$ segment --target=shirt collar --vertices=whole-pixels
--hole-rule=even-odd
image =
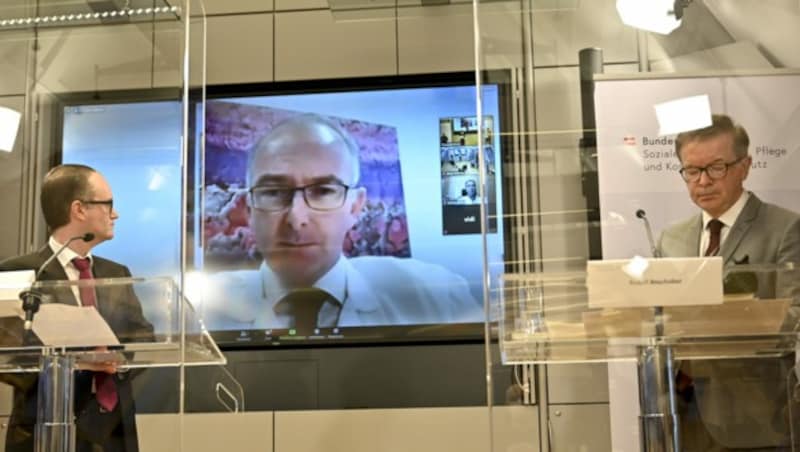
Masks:
[[[744,208],[745,205],[750,196],[749,191],[743,191],[743,192],[737,201],[724,213],[717,218],[725,226],[729,228],[733,226]],[[704,210],[703,210],[702,214],[703,226],[703,230],[707,229],[708,223],[714,218]]]
[[[93,264],[93,258],[90,251],[86,256],[81,256],[74,252],[71,248],[67,247],[58,255],[57,259],[62,266],[63,267],[67,267],[68,265],[72,265],[72,260],[75,258],[89,258],[90,262],[90,265]],[[51,235],[49,238],[48,244],[50,248],[54,254],[63,247],[63,244],[58,241]]]
[[[346,298],[347,286],[347,264],[345,256],[340,256],[334,266],[315,283],[314,282],[313,287],[326,291],[341,305]],[[289,291],[280,282],[277,276],[269,267],[266,262],[262,262],[259,270],[261,275],[262,283],[263,298],[268,301],[268,306],[274,307]]]

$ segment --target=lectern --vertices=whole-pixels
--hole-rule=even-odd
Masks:
[[[777,265],[741,265],[726,269],[723,276],[724,296],[720,304],[696,306],[684,301],[674,306],[650,306],[644,299],[641,307],[590,307],[586,272],[511,274],[503,275],[499,331],[501,359],[504,364],[539,364],[583,362],[635,361],[638,365],[641,451],[682,451],[678,427],[680,422],[673,385],[678,367],[684,364],[699,371],[695,378],[695,396],[702,421],[713,438],[727,447],[780,447],[796,449],[797,398],[798,390],[796,373],[790,364],[780,376],[769,381],[757,370],[761,363],[776,359],[790,363],[798,343],[798,308],[800,301],[800,269],[791,264]],[[740,360],[747,360],[745,381],[737,380],[741,371]],[[765,422],[764,428],[755,428],[754,422]],[[764,397],[753,397],[756,391]]]
[[[45,295],[41,307],[34,317],[31,331],[24,330],[20,303],[9,308],[7,300],[2,319],[4,330],[0,339],[0,370],[6,382],[33,381],[32,373],[38,373],[38,391],[34,393],[32,388],[15,387],[15,391],[28,391],[36,396],[35,451],[67,452],[75,449],[76,431],[74,404],[76,371],[95,367],[100,363],[114,363],[121,375],[133,379],[143,369],[154,367],[169,367],[183,369],[190,366],[222,366],[227,362],[188,301],[184,298],[171,278],[114,278],[93,280],[38,282],[33,288]],[[240,386],[221,367],[216,387],[224,392],[225,404],[237,409],[244,403]],[[78,294],[87,288],[96,292],[97,307],[82,307],[77,304]],[[182,371],[176,391],[183,391],[185,377]],[[144,319],[147,326],[152,325],[152,329],[143,326],[139,319]]]

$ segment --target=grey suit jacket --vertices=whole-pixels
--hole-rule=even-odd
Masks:
[[[800,215],[788,210],[762,201],[752,193],[721,247],[720,253],[726,266],[742,262],[747,257],[750,264],[784,263],[791,262],[800,264]],[[702,225],[702,217],[699,213],[686,220],[672,226],[663,232],[658,242],[658,247],[663,257],[683,257],[698,256]]]
[[[793,364],[791,357],[781,359],[741,359],[698,361],[681,364],[694,380],[696,402],[701,419],[707,431],[717,443],[729,448],[751,448],[784,445],[789,443],[787,383]],[[721,247],[720,252],[727,270],[738,263],[761,264],[800,264],[800,216],[796,213],[762,201],[752,193]],[[698,214],[665,230],[657,242],[663,257],[683,257],[698,256],[701,236],[702,216]],[[797,281],[777,281],[773,280],[759,281],[759,295],[763,297],[797,295]]]

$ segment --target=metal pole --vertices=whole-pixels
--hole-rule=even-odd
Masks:
[[[35,429],[35,452],[75,452],[74,399],[74,366],[75,360],[73,356],[57,354],[44,354],[40,360],[40,371],[38,383],[37,422]]]
[[[583,135],[580,140],[582,172],[582,183],[583,193],[586,199],[587,217],[587,230],[589,241],[589,259],[602,259],[599,199],[598,184],[596,130],[594,95],[594,74],[603,74],[603,53],[601,48],[584,48],[579,51],[579,64],[582,120]]]
[[[661,345],[651,345],[641,348],[638,360],[640,410],[641,450],[647,452],[680,452],[679,421],[675,401],[672,347]]]

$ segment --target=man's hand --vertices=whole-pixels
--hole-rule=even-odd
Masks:
[[[103,361],[101,362],[83,362],[78,364],[77,367],[80,370],[87,370],[97,372],[104,372],[109,374],[113,374],[117,372],[118,363],[115,361]]]
[[[97,372],[104,372],[110,374],[117,373],[120,362],[118,358],[115,354],[107,354],[108,350],[107,347],[97,347],[94,351],[99,359],[104,355],[109,359],[103,360],[98,359],[96,360],[90,360],[82,361],[77,364],[77,368],[80,370],[87,370]]]

